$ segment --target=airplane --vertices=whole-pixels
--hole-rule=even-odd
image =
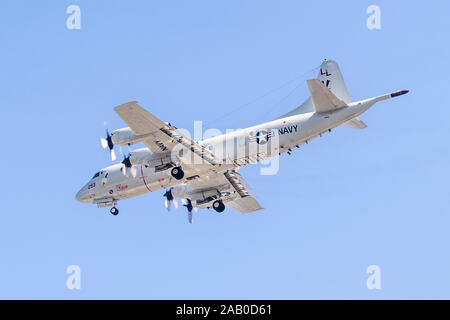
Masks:
[[[99,207],[112,207],[109,212],[114,216],[120,212],[116,207],[118,201],[123,200],[164,189],[165,205],[168,210],[173,205],[178,208],[177,198],[182,199],[183,205],[187,208],[189,224],[193,221],[192,211],[201,208],[211,208],[217,212],[223,212],[226,206],[240,213],[248,213],[263,209],[252,191],[238,171],[243,166],[277,157],[303,145],[341,125],[356,129],[364,129],[367,125],[357,117],[366,111],[377,102],[406,94],[409,90],[402,90],[358,101],[352,102],[338,64],[331,60],[323,60],[317,78],[306,80],[311,95],[303,104],[291,111],[271,121],[244,129],[238,130],[196,142],[184,135],[171,123],[162,121],[133,101],[125,103],[114,108],[116,112],[128,126],[106,134],[106,138],[101,138],[102,146],[110,150],[112,161],[116,160],[114,145],[128,146],[143,142],[147,147],[133,150],[119,163],[104,168],[97,172],[76,195],[76,201],[95,204]]]

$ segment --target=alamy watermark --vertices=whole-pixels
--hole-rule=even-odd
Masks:
[[[193,136],[187,129],[178,129],[176,130],[189,140],[196,141],[200,149],[191,147],[191,152],[185,152],[187,146],[182,143],[178,143],[171,151],[171,160],[175,163],[179,162],[199,165],[214,161],[219,160],[221,165],[240,166],[257,163],[261,164],[260,175],[274,175],[278,173],[279,169],[279,155],[290,150],[280,144],[280,135],[278,129],[244,129],[242,130],[226,129],[225,134],[218,129],[208,129],[203,132],[202,121],[194,121],[194,129]],[[220,138],[214,138],[220,136]]]
[[[369,15],[366,21],[366,25],[369,30],[381,30],[381,10],[379,6],[375,5],[371,5],[367,7],[366,12]]]
[[[366,285],[369,290],[381,290],[381,268],[377,265],[371,265],[367,267],[366,272],[369,276],[366,281]]]
[[[77,5],[71,5],[67,7],[66,12],[66,13],[70,15],[67,17],[66,24],[67,29],[72,30],[77,30],[81,29],[81,10],[79,6]]]
[[[66,287],[70,290],[80,290],[81,288],[81,270],[79,266],[77,265],[69,265],[66,270],[66,273],[69,274],[69,275],[66,281]]]

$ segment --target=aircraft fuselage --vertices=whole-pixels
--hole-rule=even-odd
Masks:
[[[362,113],[375,103],[377,98],[373,98],[350,104],[346,107],[330,112],[322,113],[310,112],[275,120],[255,126],[200,141],[199,144],[204,146],[221,159],[227,161],[237,169],[245,165],[280,155],[304,144],[322,134],[346,122]],[[171,174],[169,169],[157,172],[154,167],[147,167],[143,165],[134,166],[136,173],[135,177],[128,170],[125,175],[121,172],[123,165],[115,164],[99,171],[76,195],[77,200],[84,202],[93,202],[101,206],[114,205],[117,200],[121,200],[167,188],[184,182],[174,178]],[[191,173],[188,168],[185,172],[185,179],[199,174],[198,168]]]

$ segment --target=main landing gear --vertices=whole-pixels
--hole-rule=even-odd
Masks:
[[[173,169],[172,167],[171,174],[175,179],[180,180],[184,177],[184,172],[181,167],[174,167]]]
[[[225,206],[221,200],[216,200],[213,204],[212,206],[215,211],[221,213],[219,212],[223,212],[225,210]]]
[[[116,207],[112,207],[110,210],[110,213],[115,216],[118,215],[119,211]]]

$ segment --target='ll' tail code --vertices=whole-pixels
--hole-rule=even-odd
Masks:
[[[351,99],[345,83],[341,72],[338,65],[335,61],[331,60],[325,60],[322,64],[320,68],[318,78],[330,91],[347,104],[351,103]]]

